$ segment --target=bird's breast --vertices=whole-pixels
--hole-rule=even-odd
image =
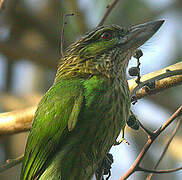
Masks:
[[[87,145],[84,145],[84,147],[87,147],[93,152],[96,159],[99,157],[103,157],[109,150],[114,143],[120,132],[125,126],[127,118],[128,118],[130,105],[129,100],[129,91],[127,83],[118,85],[118,81],[116,86],[113,82],[113,84],[106,85],[102,83],[98,86],[93,89],[89,89],[89,94],[86,94],[86,107],[82,117],[82,128],[85,130],[83,135],[86,140],[87,138]]]

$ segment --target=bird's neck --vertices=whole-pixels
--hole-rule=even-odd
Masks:
[[[55,82],[59,81],[63,79],[70,79],[79,78],[87,80],[91,78],[93,76],[97,76],[109,80],[107,81],[112,81],[117,84],[120,80],[120,83],[125,83],[126,85],[126,69],[128,65],[128,63],[132,55],[132,51],[127,52],[129,51],[123,52],[121,51],[119,47],[101,55],[84,60],[80,59],[80,57],[73,54],[69,56],[65,56],[60,62],[56,76]]]

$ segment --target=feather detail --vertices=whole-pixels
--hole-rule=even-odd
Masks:
[[[68,130],[71,131],[73,130],[77,122],[79,113],[82,105],[83,100],[83,96],[81,93],[80,96],[76,99],[74,104],[73,107],[73,108],[68,121]]]

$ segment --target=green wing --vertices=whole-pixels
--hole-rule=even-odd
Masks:
[[[83,89],[81,81],[77,80],[73,81],[62,81],[53,85],[50,89],[46,94],[39,105],[39,106],[35,115],[34,121],[28,139],[23,162],[21,176],[20,180],[27,180],[38,179],[48,166],[49,162],[55,154],[58,148],[61,148],[61,145],[64,143],[63,140],[69,132],[75,127],[78,117],[80,110],[83,104]]]

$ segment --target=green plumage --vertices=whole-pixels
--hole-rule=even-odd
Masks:
[[[145,42],[155,32],[153,32],[142,40],[131,43],[131,40],[125,40],[126,35],[130,35],[135,30],[122,28],[120,27],[111,25],[98,28],[88,34],[69,48],[60,63],[54,84],[45,95],[41,101],[35,115],[33,124],[27,142],[20,180],[87,180],[91,179],[101,161],[114,143],[121,130],[124,128],[129,115],[130,107],[130,97],[129,90],[126,78],[126,69],[128,62],[136,48]],[[133,38],[138,38],[136,34]]]

